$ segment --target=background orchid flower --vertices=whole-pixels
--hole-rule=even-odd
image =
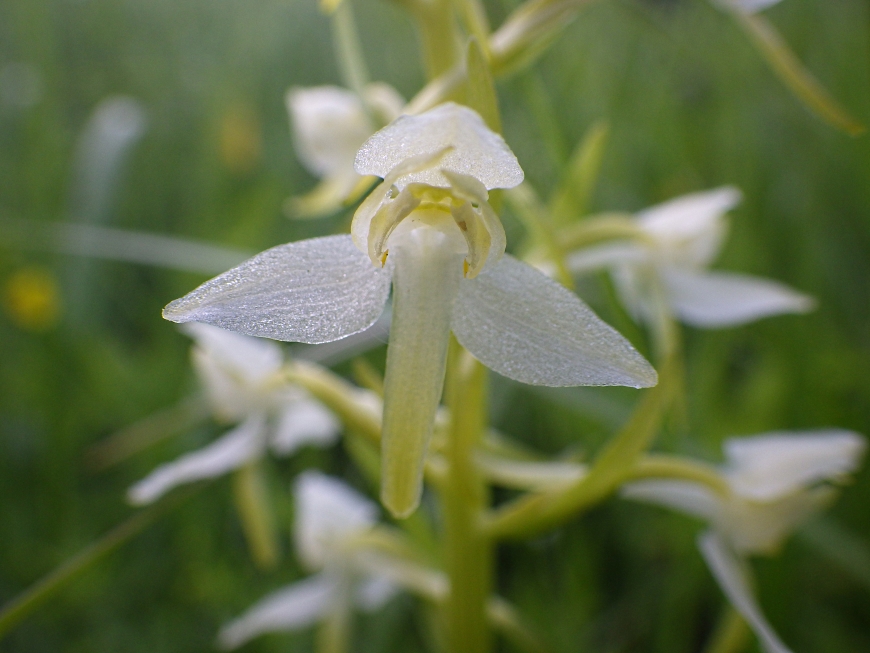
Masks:
[[[318,238],[272,248],[166,306],[163,316],[177,322],[201,321],[244,334],[311,343],[329,342],[366,329],[380,314],[393,284],[393,314],[387,361],[382,441],[383,471],[382,501],[395,516],[409,515],[419,503],[423,463],[442,390],[450,330],[481,363],[514,380],[541,386],[620,385],[647,387],[656,384],[656,372],[630,344],[570,292],[531,267],[503,254],[506,241],[501,223],[488,203],[488,189],[518,185],[524,174],[502,138],[487,128],[479,114],[450,102],[417,116],[403,116],[365,142],[357,157],[356,171],[385,178],[356,211],[351,235]]]
[[[337,210],[342,204],[356,200],[375,180],[363,176],[354,171],[354,160],[359,147],[382,125],[389,123],[400,115],[405,102],[395,89],[384,83],[373,83],[365,86],[363,99],[352,91],[335,86],[323,86],[307,88],[290,88],[285,99],[292,126],[295,151],[301,163],[312,174],[321,179],[320,184],[307,195],[291,199],[287,207],[295,216],[314,217]]]
[[[738,325],[776,314],[806,312],[814,307],[814,299],[775,281],[742,274],[706,270],[721,250],[727,228],[725,213],[740,202],[740,192],[734,187],[722,187],[714,190],[685,195],[642,211],[633,218],[638,238],[612,242],[583,249],[568,255],[566,264],[575,274],[605,268],[610,270],[621,299],[636,318],[652,323],[662,308],[681,321],[692,326],[711,328]]]
[[[378,509],[373,503],[342,482],[315,471],[308,471],[299,476],[294,489],[296,506],[294,532],[297,555],[305,567],[317,574],[268,595],[240,617],[224,626],[219,635],[220,644],[225,648],[235,648],[252,638],[270,631],[302,629],[334,617],[342,619],[342,613],[354,608],[369,612],[377,610],[400,590],[392,579],[372,571],[370,565],[365,565],[363,537],[374,529],[378,516]]]
[[[128,495],[132,503],[143,504],[152,502],[177,485],[222,475],[263,455],[268,448],[280,456],[287,456],[305,444],[327,446],[335,441],[340,431],[340,423],[329,411],[302,390],[283,381],[281,373],[284,362],[280,347],[273,342],[244,336],[205,324],[190,324],[183,328],[195,341],[192,356],[194,366],[216,419],[237,425],[210,445],[157,468],[149,475],[130,488]]]
[[[728,493],[718,493],[702,483],[679,480],[649,480],[632,483],[623,488],[623,497],[667,506],[707,520],[712,528],[698,538],[698,546],[712,573],[731,602],[753,629],[767,653],[788,653],[789,649],[783,644],[763,615],[753,595],[748,571],[742,558],[752,554],[771,554],[806,519],[832,502],[837,492],[828,482],[836,482],[857,469],[866,445],[865,439],[856,433],[840,430],[801,433],[775,432],[752,437],[727,440],[724,445],[727,461],[720,471]]]

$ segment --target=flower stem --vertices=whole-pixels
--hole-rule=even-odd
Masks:
[[[492,636],[487,618],[487,605],[492,585],[493,561],[493,542],[481,529],[481,517],[489,502],[487,488],[473,461],[473,453],[486,428],[486,369],[452,338],[446,388],[446,402],[451,411],[452,421],[446,453],[449,469],[443,491],[445,565],[450,582],[450,594],[446,606],[446,649],[452,653],[484,653],[492,648]]]
[[[250,462],[236,471],[233,477],[233,492],[236,505],[252,557],[256,565],[262,569],[270,569],[276,565],[279,557],[277,540],[273,521],[268,501],[268,497],[259,466],[256,462]]]

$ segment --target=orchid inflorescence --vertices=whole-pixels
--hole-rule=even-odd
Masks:
[[[314,471],[302,472],[295,484],[295,549],[302,565],[314,575],[269,595],[222,629],[218,643],[231,649],[266,631],[320,627],[319,649],[339,653],[351,645],[351,612],[378,610],[400,591],[415,595],[441,615],[444,651],[482,653],[492,648],[492,632],[499,631],[530,651],[539,645],[511,604],[494,594],[494,550],[499,538],[525,536],[563,523],[614,494],[678,509],[709,522],[697,545],[717,582],[768,653],[788,651],[764,616],[751,590],[745,557],[773,553],[802,522],[832,501],[838,484],[856,470],[866,443],[852,431],[784,432],[726,441],[727,464],[720,469],[689,458],[646,453],[679,391],[679,332],[673,322],[706,329],[740,325],[773,315],[808,312],[815,300],[774,280],[709,269],[725,243],[726,215],[741,199],[733,186],[685,195],[635,214],[613,213],[533,226],[541,241],[525,248],[526,262],[507,253],[507,238],[499,213],[499,191],[533,194],[516,157],[500,133],[492,74],[509,68],[551,39],[569,8],[532,1],[489,37],[474,10],[463,17],[471,36],[464,58],[430,49],[431,68],[440,71],[409,105],[386,84],[348,80],[348,87],[294,88],[286,95],[298,157],[320,183],[310,194],[288,201],[288,213],[305,218],[329,213],[359,201],[348,234],[313,238],[270,248],[167,305],[163,314],[196,340],[193,360],[216,419],[233,425],[219,440],[156,470],[129,490],[130,501],[148,504],[181,483],[212,478],[256,463],[269,451],[284,456],[304,445],[331,446],[342,432],[365,483],[380,487],[380,499],[394,525],[379,521],[378,506],[341,481]],[[606,386],[650,388],[623,429],[590,460],[552,460],[534,454],[486,425],[486,368],[519,383],[551,387]],[[279,346],[261,338],[319,345],[366,331],[387,308],[392,313],[384,377],[363,391],[319,365],[284,358]],[[658,373],[636,348],[552,275],[580,276],[606,270],[627,313],[651,332]],[[775,2],[722,0],[716,4],[754,25],[755,13]],[[493,507],[489,486],[504,486],[521,494]],[[425,32],[447,25],[421,8]],[[347,28],[347,1],[329,7]],[[425,487],[432,498],[419,512]]]

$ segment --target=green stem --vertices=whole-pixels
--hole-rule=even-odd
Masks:
[[[604,448],[596,458],[588,475],[575,483],[563,489],[526,495],[498,508],[486,517],[486,531],[492,538],[514,538],[530,536],[539,533],[560,523],[604,500],[629,478],[635,466],[652,443],[659,430],[666,409],[670,403],[672,392],[671,382],[673,361],[667,361],[660,371],[659,385],[645,393],[628,423]]]
[[[365,88],[370,79],[359,38],[351,3],[346,0],[338,4],[332,16],[333,42],[341,76],[345,85],[356,93],[365,105]]]
[[[493,543],[481,530],[481,517],[489,502],[488,491],[473,462],[473,453],[486,428],[487,421],[486,400],[486,369],[452,338],[446,389],[446,402],[451,410],[452,419],[450,437],[446,453],[449,469],[442,493],[444,518],[445,567],[450,581],[450,592],[446,607],[446,649],[452,653],[484,653],[492,648],[492,636],[487,617],[487,606],[493,581]]]
[[[427,79],[434,80],[443,74],[448,73],[455,67],[461,67],[461,50],[457,35],[457,28],[452,5],[450,0],[421,0],[412,5],[419,28],[422,51]]]
[[[734,608],[729,605],[721,617],[703,653],[739,653],[747,648],[750,633],[748,626],[742,617]]]
[[[235,502],[252,557],[258,568],[265,569],[274,568],[278,561],[279,554],[277,540],[267,492],[258,462],[250,462],[236,471],[233,476],[233,490]]]
[[[50,597],[103,558],[117,549],[142,531],[170,509],[177,506],[200,488],[196,487],[186,492],[176,493],[173,497],[137,513],[114,528],[101,538],[94,542],[39,580],[18,596],[6,604],[0,611],[0,639]]]

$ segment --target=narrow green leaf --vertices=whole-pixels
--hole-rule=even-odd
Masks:
[[[865,126],[848,114],[804,66],[775,29],[763,16],[746,12],[735,8],[732,12],[781,81],[814,113],[820,118],[831,125],[853,136],[859,135],[865,131]]]
[[[573,152],[566,172],[550,201],[550,212],[555,225],[560,226],[574,221],[586,213],[591,195],[598,178],[609,132],[609,124],[602,120],[591,125]]]
[[[473,36],[468,39],[466,51],[466,104],[479,113],[490,128],[497,133],[501,133],[501,122],[497,94],[488,60],[477,38]]]
[[[55,594],[86,571],[92,566],[120,547],[142,531],[170,509],[175,507],[204,486],[200,485],[183,492],[176,493],[170,498],[138,512],[50,572],[0,609],[0,639]]]

